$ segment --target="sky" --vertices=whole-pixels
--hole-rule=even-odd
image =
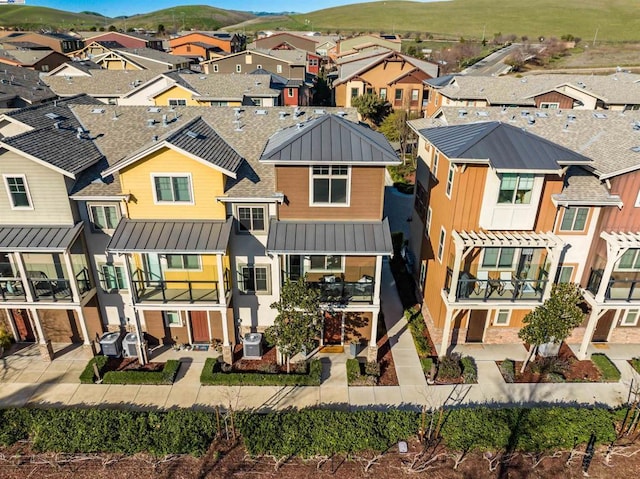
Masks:
[[[112,0],[108,1],[92,0],[26,0],[27,5],[47,7],[74,12],[89,11],[100,13],[109,17],[114,17],[122,15],[132,15],[138,13],[145,13],[179,5],[197,5],[204,4],[224,9],[246,11],[266,11],[273,12],[292,11],[304,13],[340,5],[355,3],[363,3],[367,0],[309,0],[302,2],[298,0],[221,0],[214,2],[204,0],[155,0],[144,2],[133,0]],[[421,0],[425,1],[437,1],[435,0]]]

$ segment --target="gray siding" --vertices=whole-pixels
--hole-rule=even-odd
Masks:
[[[2,184],[0,188],[0,220],[1,224],[26,225],[74,225],[74,219],[68,196],[65,179],[63,175],[33,161],[23,157],[15,153],[0,149],[0,180]],[[12,210],[11,205],[3,175],[25,175],[32,202],[33,210]]]

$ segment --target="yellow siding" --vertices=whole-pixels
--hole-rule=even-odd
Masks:
[[[126,168],[120,172],[120,179],[123,193],[132,195],[132,200],[128,205],[130,219],[225,219],[225,208],[223,204],[217,201],[216,197],[223,196],[224,188],[224,175],[213,168],[167,148],[164,148],[156,152]],[[191,177],[192,188],[194,203],[154,204],[154,188],[151,173],[189,173]]]
[[[192,284],[193,289],[212,289],[218,285],[213,283],[217,282],[217,260],[215,255],[200,255],[201,270],[171,270],[167,269],[163,271],[163,276],[166,281],[178,281],[182,280],[201,281],[206,281],[209,283]],[[172,283],[168,284],[168,288],[186,288],[187,284]]]
[[[183,88],[177,86],[173,86],[173,87],[157,96],[154,99],[156,106],[168,106],[168,99],[182,99],[186,100],[188,106],[202,106],[202,104],[192,99],[193,93],[188,91]]]

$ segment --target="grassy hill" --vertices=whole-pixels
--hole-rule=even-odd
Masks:
[[[22,5],[3,5],[0,9],[0,26],[10,26],[33,30],[43,28],[48,29],[57,27],[66,29],[75,28],[76,30],[85,29],[95,25],[99,26],[104,24],[104,17],[96,15],[84,13],[74,13],[45,7]]]
[[[484,31],[487,38],[491,39],[494,33],[525,35],[531,38],[555,36],[570,34],[585,40],[593,40],[596,30],[598,41],[640,41],[640,16],[638,12],[638,0],[551,0],[524,1],[520,0],[455,0],[442,2],[424,3],[388,0],[331,8],[304,14],[288,16],[285,20],[274,21],[266,18],[264,22],[254,23],[249,28],[253,30],[283,28],[301,30],[356,32],[417,32],[449,35],[455,38],[459,37],[481,39]]]
[[[179,6],[139,15],[132,16],[125,19],[118,19],[111,22],[115,27],[124,29],[134,27],[152,29],[156,29],[159,24],[163,24],[167,30],[176,28],[181,29],[188,29],[192,28],[206,30],[216,30],[224,26],[235,24],[254,18],[256,16],[250,13],[219,9],[214,7],[198,5],[199,6]]]

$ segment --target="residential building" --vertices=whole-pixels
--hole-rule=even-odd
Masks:
[[[383,34],[379,35],[368,34],[366,35],[360,35],[348,38],[342,39],[337,43],[337,55],[340,56],[348,53],[352,53],[371,47],[380,47],[397,52],[401,52],[401,39],[399,35],[392,34],[386,35]]]
[[[117,43],[120,48],[148,48],[161,51],[164,51],[162,38],[138,34],[133,32],[105,32],[96,34],[95,32],[87,32],[85,38],[85,44],[96,43],[107,45],[112,42]]]
[[[242,34],[223,32],[182,32],[182,35],[169,39],[169,47],[172,53],[182,54],[189,53],[185,46],[196,43],[201,43],[210,46],[219,48],[224,52],[232,54],[244,50],[246,42],[246,37]]]
[[[22,108],[27,106],[34,105],[56,98],[56,94],[40,80],[40,76],[38,72],[20,67],[5,64],[0,69],[0,108]]]
[[[84,47],[84,41],[74,36],[63,33],[51,32],[26,32],[12,32],[2,37],[3,41],[8,41],[27,42],[47,47],[52,50],[62,54],[66,54],[80,49]]]
[[[190,68],[191,59],[148,48],[123,48],[112,50],[101,55],[92,57],[91,60],[103,68],[113,70],[147,70],[164,71],[186,69]]]
[[[250,51],[244,51],[219,58],[212,59],[201,63],[204,73],[209,74],[225,73],[229,74],[234,73],[247,73],[259,69],[263,69],[291,80],[299,80],[306,81],[306,60],[301,57],[295,59],[295,60],[280,58],[264,52]]]
[[[43,72],[47,72],[54,69],[69,59],[63,54],[50,49],[46,49],[16,48],[18,49],[0,50],[0,63]]]

